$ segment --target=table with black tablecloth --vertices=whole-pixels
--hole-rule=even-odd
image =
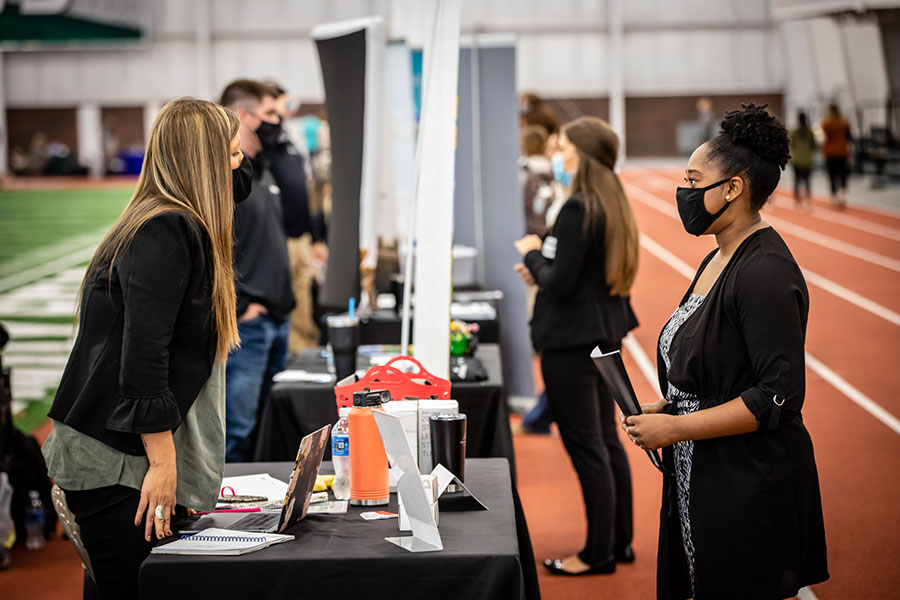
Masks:
[[[294,460],[301,438],[325,425],[333,425],[338,418],[333,385],[301,382],[279,382],[273,386],[260,419],[255,457],[256,461],[273,461]],[[459,402],[459,412],[467,415],[467,458],[504,457],[514,464],[512,440],[503,382],[499,345],[485,344],[480,346],[476,355],[488,371],[488,380],[480,382],[453,382],[450,396]],[[287,368],[323,373],[326,369],[326,359],[321,356],[321,349],[310,349],[301,353]],[[330,446],[326,450],[326,459],[330,458]],[[362,367],[362,357],[358,365]]]
[[[360,344],[397,344],[401,336],[402,319],[394,309],[377,309],[371,315],[364,317],[360,324]],[[460,318],[465,322],[478,324],[479,330],[477,334],[479,342],[483,344],[495,344],[500,342],[500,328],[497,316],[490,318]],[[413,315],[411,319],[410,331],[412,332],[415,320]]]
[[[439,527],[444,549],[438,552],[410,553],[383,539],[400,535],[397,519],[366,521],[359,516],[366,508],[350,507],[345,515],[310,515],[285,531],[296,539],[242,556],[230,557],[151,555],[140,568],[141,598],[220,598],[224,599],[337,598],[379,599],[424,598],[430,600],[493,599],[512,600],[526,598],[526,588],[519,548],[528,532],[517,532],[517,518],[507,462],[501,459],[469,460],[466,467],[466,485],[489,507],[489,511],[440,512]],[[236,475],[265,472],[284,481],[289,477],[291,462],[228,464],[225,474]],[[392,494],[388,511],[397,512],[397,494]]]

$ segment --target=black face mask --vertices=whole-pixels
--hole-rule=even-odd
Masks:
[[[264,121],[262,121],[255,131],[264,149],[271,148],[275,146],[282,131],[281,122],[280,119],[278,123],[271,123]]]
[[[253,172],[253,167],[249,157],[245,156],[237,168],[232,170],[233,184],[233,194],[235,205],[243,202],[250,194],[252,186]]]
[[[685,229],[688,233],[699,236],[706,232],[713,223],[731,206],[731,202],[726,202],[725,206],[715,214],[710,213],[705,209],[704,198],[705,192],[730,181],[730,177],[704,188],[678,187],[676,193],[678,211]]]

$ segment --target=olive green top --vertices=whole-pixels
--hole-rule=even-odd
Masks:
[[[816,141],[813,132],[808,128],[804,130],[800,129],[796,129],[790,132],[791,156],[794,165],[799,168],[807,169],[812,168],[817,147]]]
[[[210,376],[181,424],[173,434],[176,456],[177,479],[176,502],[180,505],[202,511],[213,511],[218,496],[224,470],[225,424],[225,364],[216,359]],[[42,448],[50,476],[62,490],[86,490],[115,485],[121,485],[140,490],[149,466],[148,457],[123,453],[54,419],[54,428]]]

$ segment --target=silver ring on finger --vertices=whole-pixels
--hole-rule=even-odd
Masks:
[[[156,506],[154,513],[155,518],[159,520],[164,520],[165,518],[165,509],[164,505],[160,505],[162,504]]]

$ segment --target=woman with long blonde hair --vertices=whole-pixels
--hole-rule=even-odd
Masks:
[[[138,571],[154,540],[171,534],[170,523],[176,505],[199,510],[213,509],[224,466],[224,362],[230,349],[238,345],[232,260],[232,217],[239,184],[246,181],[246,165],[240,152],[237,117],[214,103],[184,97],[167,103],[154,122],[136,192],[91,259],[81,288],[79,331],[49,415],[55,427],[43,448],[51,477],[65,492],[68,504],[77,519],[101,598],[137,598]]]
[[[617,435],[614,400],[589,357],[595,345],[606,351],[619,348],[624,335],[638,324],[628,298],[638,267],[638,232],[633,213],[614,168],[619,148],[618,138],[606,122],[596,117],[582,117],[563,126],[559,138],[559,152],[553,156],[554,177],[569,191],[569,199],[564,203],[548,236],[542,241],[536,236],[527,236],[515,243],[525,262],[517,267],[524,280],[539,285],[532,322],[532,342],[541,355],[541,366],[551,411],[581,483],[588,522],[587,540],[583,551],[565,558],[545,561],[545,565],[553,574],[576,575],[614,572],[617,562],[632,562],[632,497],[630,472],[627,458]]]

